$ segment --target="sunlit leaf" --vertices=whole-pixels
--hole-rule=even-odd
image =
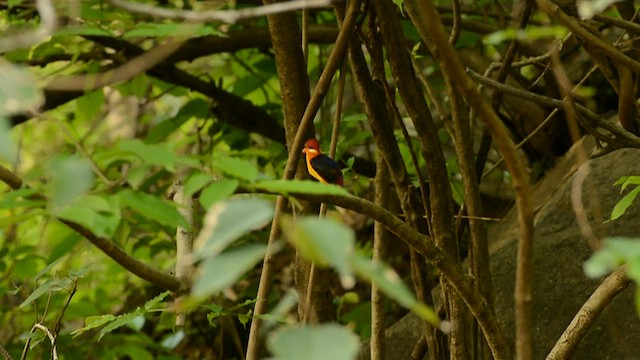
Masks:
[[[76,107],[76,111],[75,115],[77,120],[83,122],[88,121],[92,121],[97,115],[101,113],[105,100],[103,89],[99,89],[88,93],[75,100]]]
[[[8,121],[4,116],[0,115],[0,160],[8,162],[12,162],[16,157],[16,149],[14,141],[11,135],[11,128]]]
[[[611,272],[621,265],[625,263],[635,267],[640,261],[640,241],[636,238],[614,237],[605,240],[601,248],[593,254],[591,258],[586,261],[583,266],[585,273],[588,277],[595,278],[603,276]],[[640,282],[640,272],[634,280]],[[634,274],[628,272],[628,275],[635,276]]]
[[[255,184],[256,188],[270,192],[282,194],[286,195],[291,193],[312,194],[342,195],[346,196],[350,194],[343,188],[339,186],[331,184],[321,184],[323,183],[307,180],[279,180],[273,180],[261,181]]]
[[[184,330],[180,330],[176,332],[171,334],[170,334],[162,340],[161,345],[163,347],[171,350],[178,346],[185,336]]]
[[[212,176],[201,172],[197,172],[189,177],[184,184],[184,189],[183,189],[185,197],[190,197],[205,186],[213,181]]]
[[[586,20],[590,19],[594,16],[604,11],[609,6],[623,0],[578,0],[576,5],[577,5],[578,14],[582,20]]]
[[[239,182],[236,180],[221,180],[212,183],[205,187],[202,192],[199,199],[202,206],[206,209],[210,208],[213,205],[218,202],[226,199],[233,194],[239,185]]]
[[[186,103],[178,112],[175,117],[162,121],[157,125],[151,129],[144,141],[149,144],[155,144],[160,142],[167,138],[172,133],[178,129],[187,121],[192,118],[205,118],[208,114],[212,105],[201,97],[196,99],[193,99]]]
[[[148,194],[139,192],[135,192],[131,190],[124,190],[117,194],[121,204],[130,208],[142,215],[163,225],[175,227],[180,226],[184,228],[190,228],[189,225],[173,204],[162,200],[161,198]]]
[[[53,278],[49,279],[35,289],[20,305],[20,307],[24,307],[29,305],[43,295],[47,294],[51,291],[58,291],[66,289],[69,289],[72,284],[72,279],[64,277],[66,278]]]
[[[628,193],[621,199],[617,202],[612,211],[610,218],[611,220],[615,220],[622,216],[626,211],[633,203],[637,196],[640,192],[640,186],[638,186]]]
[[[79,157],[75,156],[60,155],[53,158],[50,163],[48,168],[51,181],[50,185],[51,197],[51,203],[54,211],[72,202],[77,196],[84,193],[92,186],[93,180],[93,173],[87,161]]]
[[[261,199],[253,198],[240,198],[219,203],[210,208],[205,216],[203,228],[194,243],[194,254],[197,259],[212,257],[220,253],[230,244],[241,236],[249,232],[266,225],[270,221],[273,216],[273,205],[269,202]]]
[[[353,286],[355,282],[351,269],[350,260],[354,253],[355,236],[352,229],[337,220],[330,218],[306,217],[297,219],[294,223],[285,225],[283,230],[287,233],[287,239],[291,241],[302,255],[309,260],[321,266],[330,266],[336,269],[340,275],[344,287],[349,288]]]
[[[265,245],[248,245],[232,249],[212,257],[206,258],[200,266],[199,274],[196,278],[192,291],[192,295],[198,298],[203,298],[221,291],[230,286],[235,282],[247,271],[254,267],[257,263],[263,259],[267,249]]]
[[[56,212],[57,217],[77,223],[88,229],[98,236],[110,238],[114,235],[120,222],[121,218],[119,203],[116,197],[107,197],[95,195],[86,195],[79,198],[71,204],[63,208]]]
[[[258,171],[256,167],[252,162],[236,157],[232,157],[224,155],[215,155],[213,159],[213,165],[217,170],[233,177],[251,182],[255,181],[258,175]]]
[[[295,325],[282,328],[276,332],[268,339],[267,344],[269,349],[274,356],[274,360],[298,360],[302,359],[309,360],[351,360],[355,359],[359,348],[359,338],[345,327],[334,324],[325,324],[323,325]]]
[[[152,165],[156,165],[164,167],[171,171],[176,165],[178,158],[176,154],[161,144],[146,144],[138,139],[133,139],[120,142],[118,146],[120,149],[129,152],[137,156],[147,164]]]
[[[500,30],[487,35],[482,39],[483,43],[491,45],[497,45],[506,41],[510,41],[515,39],[522,40],[531,41],[543,38],[547,38],[562,39],[568,32],[567,28],[560,26],[529,26],[524,29],[509,28],[504,30]]]
[[[11,115],[37,110],[44,103],[44,97],[33,75],[24,68],[20,67],[1,61],[0,64],[0,119],[5,118]]]

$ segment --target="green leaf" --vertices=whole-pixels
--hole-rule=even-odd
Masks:
[[[620,200],[616,204],[613,209],[611,214],[610,219],[613,220],[617,219],[623,215],[629,207],[630,207],[640,191],[640,186],[638,186],[627,194]]]
[[[170,334],[162,340],[161,345],[163,347],[171,350],[175,349],[185,337],[185,334],[183,330],[180,330],[172,334]]]
[[[37,110],[44,102],[44,97],[37,83],[35,78],[29,71],[24,68],[13,65],[5,61],[0,62],[0,118],[6,118],[12,115]],[[13,160],[13,156],[9,159]]]
[[[66,26],[56,29],[54,35],[62,37],[81,36],[104,36],[111,37],[115,35],[107,29],[101,27],[84,24],[77,26]]]
[[[130,208],[142,215],[163,225],[174,227],[179,226],[185,228],[190,228],[189,225],[173,204],[165,201],[158,197],[144,193],[139,192],[135,192],[131,190],[124,190],[117,194],[121,204]]]
[[[355,236],[353,230],[346,225],[332,218],[304,217],[298,219],[292,224],[284,224],[283,229],[287,237],[304,257],[320,266],[330,266],[336,269],[340,275],[342,285],[346,288],[350,288],[356,283],[351,270],[350,259],[354,255],[355,241]]]
[[[51,197],[51,202],[54,212],[73,201],[76,197],[86,192],[93,185],[93,173],[88,163],[82,158],[76,156],[58,155],[52,159],[49,165],[48,170],[51,181],[50,185]]]
[[[51,291],[57,291],[69,288],[72,284],[72,279],[64,277],[66,278],[53,278],[49,279],[42,284],[33,291],[20,305],[20,307],[25,307],[29,305],[43,295],[47,294]]]
[[[13,267],[11,275],[14,280],[24,281],[23,280],[31,279],[42,267],[43,269],[46,265],[46,261],[39,255],[30,254],[26,256],[15,261]]]
[[[322,325],[295,325],[284,327],[273,334],[267,341],[267,345],[276,360],[298,360],[302,359],[309,360],[352,360],[356,358],[359,347],[359,338],[345,327],[335,324],[324,324]]]
[[[98,340],[101,340],[103,336],[111,332],[116,329],[129,324],[135,321],[138,316],[141,316],[135,312],[119,316],[114,320],[108,323],[99,333]]]
[[[568,29],[562,26],[529,26],[525,29],[521,29],[509,28],[504,30],[500,30],[487,35],[482,40],[484,44],[493,45],[497,45],[501,43],[515,39],[529,41],[546,38],[562,39],[568,33]]]
[[[82,334],[88,331],[102,326],[113,321],[118,318],[116,316],[109,314],[104,315],[96,316],[90,316],[85,319],[85,326],[81,328],[75,330],[70,333],[75,337]]]
[[[165,291],[145,303],[144,308],[146,310],[151,310],[157,308],[162,302],[166,297],[170,295],[170,291]]]
[[[193,174],[185,181],[183,190],[186,197],[190,197],[205,186],[213,181],[212,176],[208,174],[200,172],[196,172],[198,173]]]
[[[345,189],[339,186],[331,184],[325,184],[318,182],[307,180],[281,180],[271,180],[261,181],[255,184],[256,188],[269,192],[287,195],[290,193],[313,194],[341,195],[346,196],[350,195]]]
[[[168,23],[138,23],[133,30],[126,32],[122,37],[126,39],[141,37],[154,37],[177,36],[189,36],[215,33],[215,31],[209,26],[198,24],[183,23],[181,24],[173,22]]]
[[[640,176],[624,176],[614,183],[614,187],[616,185],[620,185],[621,187],[621,192],[625,190],[629,185],[640,185]]]
[[[55,213],[57,217],[77,223],[88,229],[98,236],[109,238],[115,234],[121,219],[120,209],[117,197],[108,197],[96,195],[86,195],[79,198],[71,204],[59,210]]]
[[[599,14],[612,4],[622,1],[623,0],[577,0],[577,8],[578,14],[582,20],[587,20],[593,18],[593,16]]]
[[[630,268],[635,268],[640,261],[640,240],[637,238],[613,237],[605,240],[602,247],[598,251],[594,253],[590,259],[586,261],[583,267],[585,273],[588,277],[595,278],[603,276],[614,270],[619,266],[626,263],[629,264]],[[634,280],[640,282],[640,271]],[[628,272],[628,275],[635,276],[634,274]]]
[[[137,156],[147,165],[156,165],[161,166],[170,171],[173,171],[178,160],[178,156],[172,151],[161,144],[144,144],[140,139],[124,140],[118,144],[119,149],[128,152]]]
[[[203,263],[199,266],[200,272],[195,281],[192,291],[193,296],[199,298],[203,298],[221,291],[235,283],[243,274],[254,267],[264,257],[267,247],[264,245],[247,245],[241,247],[232,249],[218,255],[205,259]]]
[[[184,105],[173,118],[162,121],[152,129],[145,138],[145,142],[149,144],[155,144],[164,140],[172,133],[178,129],[187,121],[193,118],[198,118],[203,119],[207,117],[211,108],[211,104],[202,98],[197,98],[191,100]]]
[[[232,157],[224,155],[214,155],[212,166],[219,171],[236,178],[250,182],[254,182],[257,177],[259,172],[253,163],[238,157]]]
[[[194,242],[194,255],[196,259],[201,259],[215,256],[220,253],[230,244],[241,236],[249,232],[266,225],[273,218],[273,205],[269,202],[261,199],[251,198],[239,198],[219,203],[209,209],[205,216],[203,228]]]
[[[103,89],[98,89],[100,90],[93,91],[82,96],[75,101],[76,107],[76,111],[75,115],[77,120],[83,122],[89,122],[94,120],[102,111],[103,104],[105,103],[105,98],[104,94]]]
[[[216,203],[220,201],[224,200],[231,196],[235,191],[239,185],[239,182],[236,180],[221,180],[213,183],[204,188],[199,199],[201,204],[203,208],[208,209]],[[209,176],[209,182],[211,179]]]
[[[15,161],[17,152],[16,151],[16,147],[13,139],[11,135],[11,128],[7,119],[2,115],[0,115],[0,160],[2,160],[10,163]]]

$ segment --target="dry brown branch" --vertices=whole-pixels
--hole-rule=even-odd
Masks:
[[[532,257],[533,213],[527,175],[515,151],[515,147],[506,129],[500,120],[476,89],[475,85],[465,73],[464,68],[449,42],[447,35],[432,1],[405,0],[405,7],[422,39],[428,44],[431,39],[437,51],[436,56],[444,71],[448,73],[460,92],[491,133],[499,151],[505,159],[506,166],[511,174],[518,208],[519,229],[518,256],[516,275],[516,358],[524,360],[531,359],[532,353],[531,326],[532,319],[531,296],[531,287],[533,268]],[[490,343],[494,339],[487,338],[490,347],[495,358],[508,358],[508,350],[504,344]],[[490,332],[500,331],[500,329],[483,329],[485,336]]]
[[[46,89],[52,91],[83,91],[87,92],[124,81],[129,80],[137,75],[146,71],[152,68],[161,62],[181,47],[185,40],[168,39],[168,41],[132,59],[126,63],[112,70],[102,73],[66,76],[55,78],[46,85]]]
[[[331,54],[317,84],[313,95],[302,116],[298,129],[294,134],[284,172],[283,179],[292,179],[295,174],[300,158],[300,150],[305,140],[305,132],[311,124],[319,107],[327,92],[334,74],[338,68],[348,42],[351,28],[355,22],[356,14],[360,1],[350,1],[350,6]],[[266,312],[267,299],[270,292],[271,280],[273,273],[273,255],[275,243],[279,236],[280,217],[286,206],[286,199],[280,195],[277,200],[271,231],[268,242],[268,249],[264,259],[254,311],[254,316],[260,315]],[[260,331],[261,321],[258,317],[254,317],[250,327],[247,355],[247,360],[258,359],[259,355]]]
[[[626,276],[626,267],[621,267],[608,276],[593,293],[583,305],[556,343],[546,358],[548,360],[559,360],[570,359],[573,353],[596,319],[600,314],[613,299],[617,295],[628,286],[630,281]]]

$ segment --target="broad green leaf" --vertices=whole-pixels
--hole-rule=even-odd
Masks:
[[[140,23],[132,30],[125,33],[122,37],[125,39],[140,37],[154,37],[177,36],[193,36],[194,34],[202,36],[208,34],[218,34],[212,27],[199,24],[182,23],[182,24],[172,22],[168,23]]]
[[[155,358],[153,354],[148,350],[144,347],[139,345],[132,341],[126,341],[118,345],[119,354],[118,358],[124,358],[140,360],[154,360]]]
[[[355,237],[352,229],[340,222],[331,218],[304,217],[298,219],[292,224],[286,224],[282,227],[288,238],[305,258],[321,266],[330,266],[336,269],[340,275],[343,287],[351,288],[355,283],[350,264],[350,258],[354,255]]]
[[[628,185],[640,185],[640,176],[623,176],[614,183],[614,186],[621,186],[621,192],[625,190]]]
[[[145,164],[161,166],[172,172],[178,161],[178,156],[172,151],[161,144],[146,144],[138,139],[121,141],[118,145],[119,149],[133,154],[139,157]]]
[[[47,294],[51,291],[58,291],[66,289],[69,289],[73,281],[69,278],[53,278],[49,279],[42,284],[33,291],[20,305],[20,307],[24,307],[29,305],[43,295]]]
[[[254,182],[258,175],[258,170],[252,162],[236,157],[232,157],[224,155],[214,155],[212,166],[219,171],[236,178],[250,182]]]
[[[504,30],[500,30],[487,35],[483,39],[483,43],[491,45],[497,45],[506,41],[510,41],[514,39],[531,41],[543,38],[547,38],[562,39],[568,33],[568,29],[562,26],[529,26],[525,29],[521,29],[509,28]]]
[[[161,122],[150,130],[144,141],[148,144],[155,144],[160,142],[167,138],[172,133],[178,129],[187,121],[192,118],[206,118],[209,113],[212,104],[201,98],[197,98],[191,100],[184,105],[173,118],[165,120]]]
[[[583,267],[585,273],[588,277],[595,278],[603,276],[614,270],[621,265],[626,263],[631,268],[635,268],[640,261],[640,239],[636,238],[615,237],[606,239],[603,243],[603,246],[586,261]],[[640,282],[640,271],[634,280]],[[632,272],[627,275],[635,276]]]
[[[29,71],[24,68],[13,65],[5,61],[0,61],[0,118],[5,118],[12,115],[26,112],[36,110],[44,103],[44,97],[37,83],[35,78]],[[9,159],[13,160],[13,156]]]
[[[273,218],[273,205],[269,202],[261,199],[253,198],[240,198],[219,203],[210,208],[205,216],[203,228],[194,242],[194,254],[197,259],[209,258],[215,256],[221,252],[230,244],[241,236],[249,232],[266,225]]]
[[[75,115],[77,120],[83,122],[88,122],[92,121],[102,112],[102,108],[105,102],[105,98],[103,88],[95,91],[90,92],[82,96],[75,101],[76,107],[76,111]]]
[[[65,255],[72,251],[78,243],[84,239],[78,233],[74,232],[70,232],[67,236],[63,237],[61,241],[53,246],[48,258],[49,262],[61,259]]]
[[[93,183],[93,173],[88,163],[83,159],[77,156],[59,155],[52,159],[49,165],[48,170],[50,178],[51,204],[54,212],[73,201],[78,196],[90,189]]]
[[[163,347],[167,349],[173,350],[177,346],[178,346],[185,336],[184,330],[180,330],[176,332],[171,334],[170,334],[162,340],[161,345]]]
[[[16,147],[13,139],[11,135],[11,128],[7,119],[2,115],[0,115],[0,160],[8,162],[13,162],[16,157]]]
[[[88,331],[102,326],[113,321],[118,317],[110,314],[95,316],[90,316],[85,319],[85,326],[81,328],[75,330],[70,333],[75,337],[82,334]]]
[[[145,303],[144,308],[146,310],[152,310],[158,307],[166,297],[170,295],[170,291],[165,291]]]
[[[12,271],[11,270],[11,275],[14,280],[23,281],[32,278],[38,271],[46,266],[46,262],[43,257],[34,254],[30,254],[26,256],[19,259],[15,260]]]
[[[345,189],[339,186],[331,184],[323,184],[319,182],[304,180],[281,180],[273,180],[261,181],[255,184],[255,188],[271,192],[286,195],[291,193],[314,194],[340,195],[345,196],[350,195]]]
[[[243,274],[254,267],[264,257],[267,247],[264,245],[247,245],[226,251],[215,256],[206,258],[200,266],[199,274],[196,278],[192,291],[193,296],[199,298],[203,298],[221,291],[235,283]]]
[[[189,228],[189,225],[173,204],[162,200],[162,198],[147,194],[130,190],[124,190],[117,194],[121,204],[132,209],[142,215],[163,225],[174,227],[180,226],[184,228]]]
[[[214,181],[211,175],[200,172],[197,172],[189,177],[185,182],[183,192],[184,190],[185,197],[190,197],[205,186]]]
[[[239,182],[236,180],[220,180],[222,181],[217,181],[205,187],[201,194],[199,199],[201,204],[206,210],[218,202],[226,199],[233,194],[239,185]],[[211,179],[209,176],[209,182]]]
[[[345,327],[335,324],[309,325],[299,325],[299,324],[281,328],[272,335],[267,341],[267,346],[273,355],[275,360],[298,360],[302,359],[309,360],[352,360],[356,359],[360,343],[358,337]]]
[[[96,26],[86,25],[74,26],[66,26],[56,29],[54,35],[63,37],[78,36],[113,36],[115,35],[106,28]]]
[[[623,0],[577,0],[577,6],[578,14],[582,20],[587,20],[592,18],[596,15],[604,11],[609,6]]]
[[[635,188],[618,201],[614,207],[611,214],[610,219],[613,220],[617,219],[623,215],[629,207],[630,207],[640,191],[640,186],[638,186]]]
[[[134,312],[119,316],[114,320],[108,323],[99,333],[98,340],[101,340],[103,336],[121,327],[129,324],[136,320],[136,318],[141,315]]]
[[[112,197],[109,198],[97,195],[86,195],[79,198],[71,204],[57,211],[56,216],[63,219],[78,223],[99,236],[109,238],[115,234],[121,219],[120,209],[117,197]]]

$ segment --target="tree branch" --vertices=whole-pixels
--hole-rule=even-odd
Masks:
[[[172,275],[152,267],[147,264],[132,257],[118,247],[110,240],[96,235],[81,225],[65,219],[56,218],[56,219],[87,239],[105,254],[133,274],[160,287],[176,292],[180,292],[185,291],[188,286],[182,283],[179,279]],[[16,190],[22,188],[23,185],[22,180],[5,167],[0,164],[0,180],[8,185],[11,189]],[[47,200],[42,194],[35,194],[30,197],[40,200]]]

